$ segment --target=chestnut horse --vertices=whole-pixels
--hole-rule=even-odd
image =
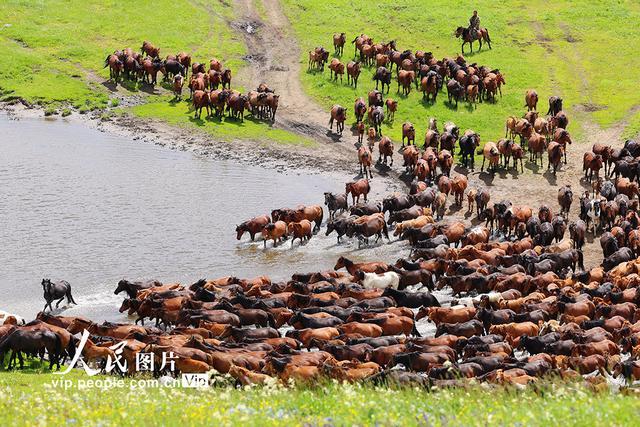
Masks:
[[[262,216],[255,217],[249,220],[242,223],[236,227],[237,240],[240,240],[242,236],[245,232],[248,232],[253,242],[256,234],[260,233],[265,226],[271,221],[268,215],[260,215]]]
[[[378,147],[380,156],[378,160],[378,164],[382,162],[387,166],[387,157],[391,158],[390,166],[393,166],[393,156],[394,146],[391,140],[387,137],[383,137],[380,141]]]
[[[337,104],[332,107],[330,114],[332,115],[329,122],[330,130],[334,129],[333,128],[333,122],[336,121],[336,132],[341,136],[344,129],[344,122],[346,121],[346,117],[347,113],[345,108]]]
[[[363,175],[366,179],[368,175],[372,179],[371,165],[372,163],[372,154],[369,148],[363,145],[358,150],[358,158],[360,169],[360,175]]]
[[[370,191],[370,187],[369,182],[366,178],[364,178],[357,181],[351,182],[345,184],[345,192],[347,195],[351,193],[352,199],[354,205],[359,202],[361,194],[364,198],[364,201],[367,202],[367,195]]]

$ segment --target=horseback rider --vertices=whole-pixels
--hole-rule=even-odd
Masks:
[[[477,10],[474,10],[472,16],[469,20],[469,31],[473,39],[478,39],[479,37],[480,23],[480,18],[479,18]]]

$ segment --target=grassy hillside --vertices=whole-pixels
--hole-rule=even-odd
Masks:
[[[640,16],[640,3],[630,1],[584,0],[568,2],[520,1],[498,2],[481,0],[472,4],[461,0],[430,0],[422,2],[402,0],[376,4],[362,0],[353,0],[347,4],[336,0],[284,0],[286,11],[299,37],[302,49],[301,61],[306,64],[309,50],[321,44],[333,53],[332,36],[333,32],[346,32],[348,40],[344,52],[343,63],[353,58],[354,50],[350,42],[362,32],[379,41],[397,40],[398,49],[421,49],[433,52],[437,58],[451,57],[460,52],[460,40],[452,36],[456,26],[467,24],[473,8],[478,8],[482,26],[489,28],[494,49],[466,56],[468,61],[499,68],[505,76],[507,84],[503,90],[504,96],[494,104],[481,103],[475,111],[463,104],[455,111],[445,104],[446,94],[441,93],[435,106],[421,103],[422,94],[413,91],[407,100],[396,94],[396,83],[388,95],[401,101],[394,126],[386,126],[392,137],[400,138],[402,121],[413,121],[422,138],[429,116],[437,117],[440,121],[453,120],[463,128],[471,128],[481,133],[484,141],[497,139],[504,134],[504,121],[509,114],[523,115],[525,89],[536,88],[541,98],[538,109],[546,111],[548,95],[562,95],[571,120],[569,130],[576,136],[580,136],[580,126],[576,126],[576,121],[593,120],[605,128],[622,120],[630,120],[629,133],[640,131],[640,116],[634,108],[640,104],[640,96],[634,71],[640,61],[633,40],[640,38],[640,29],[636,24]],[[363,71],[357,91],[344,84],[330,82],[328,69],[324,74],[306,73],[306,65],[301,76],[306,90],[327,108],[335,102],[352,109],[354,99],[374,87],[371,80],[373,69]]]
[[[632,425],[637,419],[640,403],[634,395],[596,394],[578,385],[546,386],[538,393],[530,389],[521,393],[508,389],[488,390],[479,387],[433,392],[412,388],[398,389],[331,383],[324,387],[306,388],[290,388],[276,387],[241,389],[222,387],[201,390],[160,388],[131,389],[132,380],[126,378],[124,388],[86,389],[80,390],[75,386],[67,390],[52,387],[51,381],[61,377],[51,374],[30,372],[0,372],[0,422],[4,425],[60,425],[64,424],[125,426],[134,425],[247,425],[251,426],[306,425],[478,425],[574,425],[578,426],[607,425]],[[77,370],[64,377],[77,385],[78,380],[87,380],[85,373]]]
[[[243,65],[247,46],[228,24],[235,18],[231,3],[194,0],[177,3],[166,0],[143,0],[132,2],[109,0],[66,1],[60,0],[35,1],[17,0],[0,1],[0,99],[22,98],[31,103],[44,105],[51,109],[68,104],[81,111],[107,107],[109,103],[109,90],[102,84],[109,76],[109,71],[103,67],[105,57],[116,49],[127,47],[139,48],[144,40],[149,40],[161,48],[161,57],[184,50],[192,53],[195,61],[204,62],[215,56],[236,73]],[[266,137],[287,142],[301,142],[300,138],[286,132],[267,130],[268,126],[262,123],[246,121],[244,125],[207,123],[207,131],[222,139]],[[135,112],[142,116],[160,118],[179,125],[192,126],[187,101],[170,107],[167,98],[150,96],[144,98],[156,104],[145,105]],[[125,94],[135,94],[145,88],[126,82],[118,91]]]

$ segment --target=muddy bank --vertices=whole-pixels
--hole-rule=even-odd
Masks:
[[[14,119],[29,118],[39,118],[79,124],[104,132],[181,151],[189,151],[201,156],[275,169],[279,171],[299,171],[312,174],[330,174],[334,171],[343,171],[347,174],[357,171],[357,160],[354,152],[347,153],[323,143],[317,143],[311,147],[281,144],[267,140],[259,141],[236,140],[229,142],[216,141],[211,135],[193,128],[185,128],[169,125],[159,120],[143,119],[124,114],[104,118],[102,112],[93,112],[85,114],[73,113],[67,117],[55,116],[45,117],[43,109],[35,107],[31,108],[19,103],[2,103],[0,109]],[[395,179],[386,180],[383,175],[376,175],[382,185],[401,188]],[[358,177],[353,173],[352,178]]]

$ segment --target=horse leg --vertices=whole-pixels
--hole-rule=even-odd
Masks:
[[[56,308],[59,308],[60,303],[64,300],[64,297],[63,297],[59,299],[56,304]]]

